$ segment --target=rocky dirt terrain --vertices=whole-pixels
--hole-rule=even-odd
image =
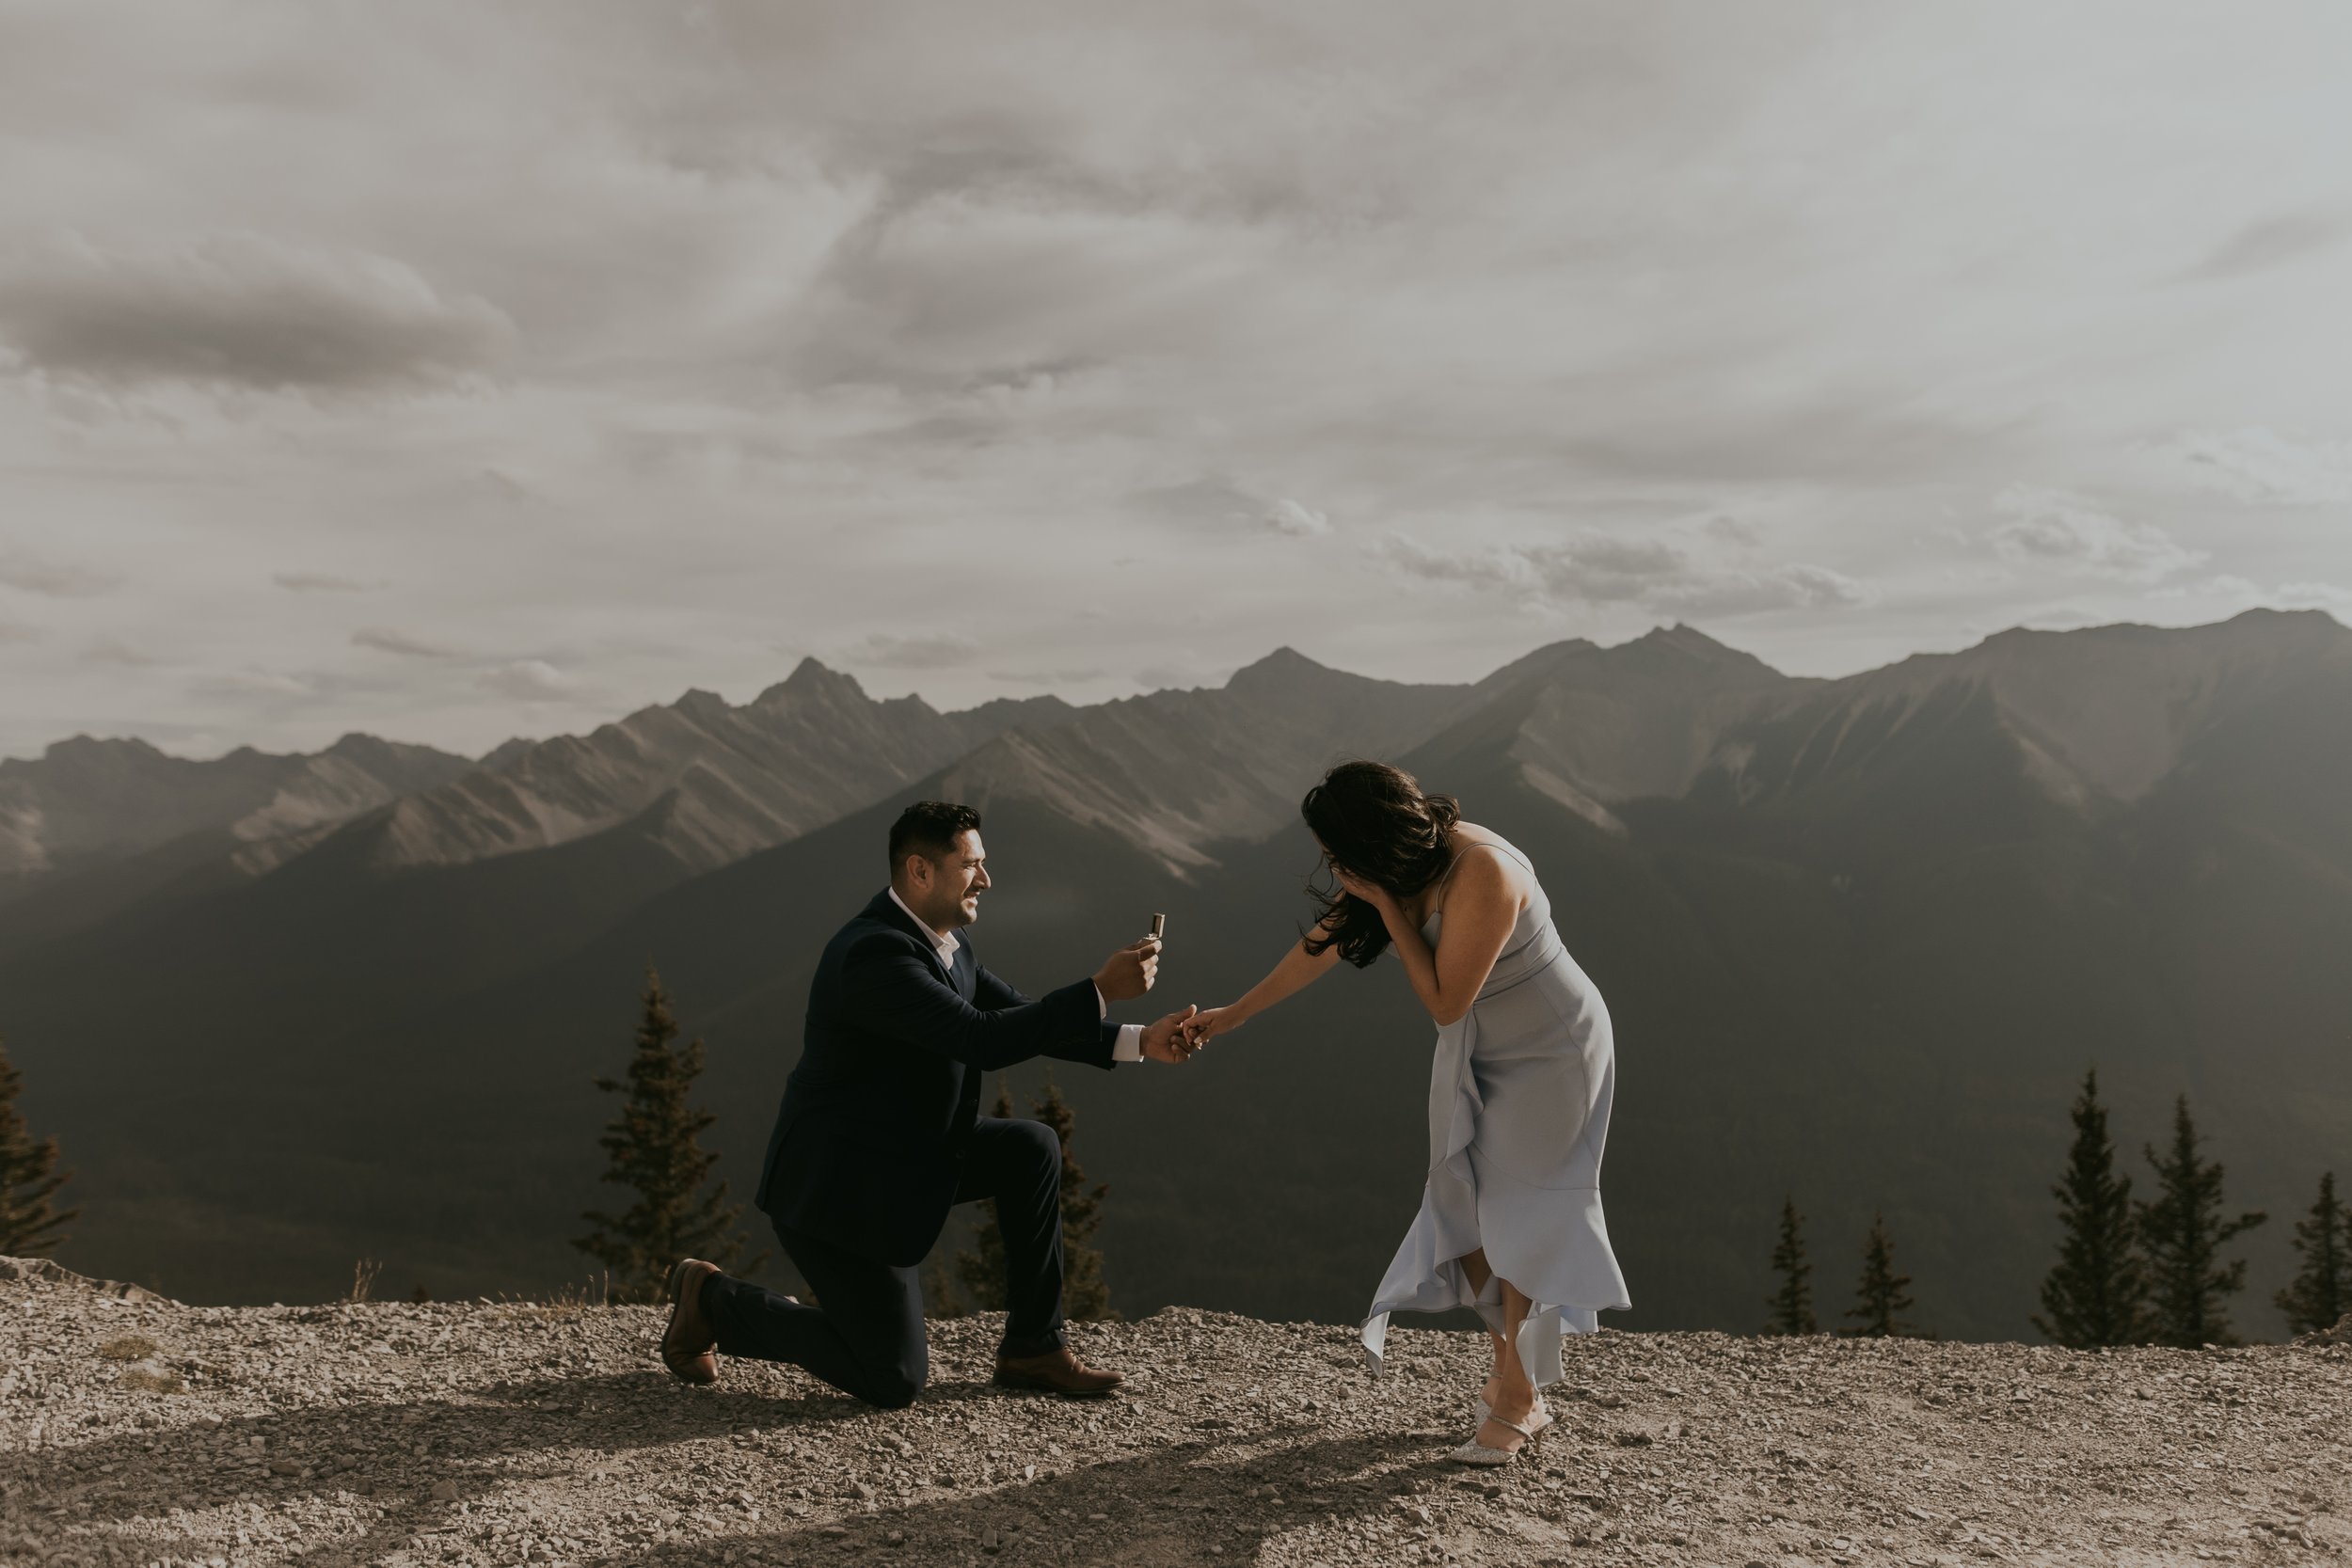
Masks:
[[[1350,1331],[1171,1309],[1136,1323],[1080,1328],[1082,1354],[1132,1374],[1121,1398],[1080,1403],[989,1388],[993,1325],[986,1317],[935,1324],[932,1388],[903,1413],[869,1411],[793,1371],[727,1360],[715,1389],[678,1386],[654,1362],[655,1310],[570,1304],[355,1305],[204,1309],[0,1259],[0,1560],[9,1564],[1561,1563],[2281,1563],[2334,1560],[2352,1540],[2352,1327],[2281,1348],[2088,1354],[2017,1346],[1608,1332],[1572,1346],[1554,1428],[1532,1457],[1502,1472],[1468,1473],[1441,1457],[1464,1433],[1484,1341],[1459,1333],[1398,1331],[1389,1377],[1369,1379]]]

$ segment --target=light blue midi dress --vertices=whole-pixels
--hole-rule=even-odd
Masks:
[[[1438,1031],[1428,1101],[1430,1159],[1422,1204],[1375,1295],[1361,1335],[1375,1374],[1381,1370],[1390,1314],[1471,1308],[1498,1333],[1504,1327],[1499,1280],[1507,1279],[1534,1303],[1515,1347],[1538,1388],[1561,1378],[1564,1338],[1597,1330],[1597,1311],[1627,1309],[1631,1303],[1607,1235],[1598,1181],[1613,1092],[1613,1048],[1609,1015],[1597,988],[1567,953],[1551,923],[1549,902],[1538,884],[1467,1015]],[[1470,1290],[1459,1259],[1483,1247],[1492,1274],[1483,1292]],[[1491,847],[1534,867],[1515,847],[1499,844],[1467,847],[1462,855]],[[1434,950],[1442,922],[1441,911],[1423,928]]]

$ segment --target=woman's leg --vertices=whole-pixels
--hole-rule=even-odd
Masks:
[[[1480,1393],[1491,1408],[1501,1408],[1497,1401],[1505,1397],[1511,1369],[1518,1367],[1513,1339],[1489,1326],[1487,1330],[1492,1353],[1492,1369]],[[1458,1261],[1474,1294],[1483,1293],[1492,1272],[1482,1248],[1460,1258]],[[1506,1319],[1511,1288],[1504,1282]],[[1519,1315],[1523,1317],[1526,1309],[1523,1296]]]
[[[1538,1393],[1517,1351],[1518,1333],[1533,1307],[1529,1298],[1507,1280],[1500,1280],[1504,1331],[1500,1337],[1490,1333],[1498,1347],[1495,1370],[1484,1393],[1496,1418],[1483,1423],[1476,1441],[1488,1448],[1514,1451],[1527,1441],[1520,1433],[1502,1423],[1508,1421],[1524,1426],[1534,1412]]]

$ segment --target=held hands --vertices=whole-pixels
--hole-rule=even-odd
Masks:
[[[1144,1029],[1140,1041],[1142,1052],[1148,1059],[1171,1064],[1181,1064],[1188,1060],[1200,1049],[1186,1035],[1185,1026],[1199,1011],[1196,1006],[1188,1006],[1179,1011],[1166,1016]]]
[[[1238,1028],[1245,1020],[1237,1008],[1230,1006],[1190,1011],[1190,1018],[1181,1025],[1190,1053],[1196,1053],[1216,1036]]]
[[[1146,1059],[1181,1066],[1198,1053],[1214,1035],[1240,1025],[1237,1009],[1228,1008],[1205,1012],[1189,1005],[1156,1021],[1141,1031],[1140,1047]],[[1162,944],[1158,939],[1147,937],[1113,952],[1092,979],[1106,1002],[1130,1001],[1146,993],[1154,984]]]
[[[1134,1000],[1145,994],[1155,981],[1157,961],[1161,944],[1156,939],[1145,938],[1114,952],[1092,978],[1106,1003]]]

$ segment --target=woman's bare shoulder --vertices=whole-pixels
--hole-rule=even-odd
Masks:
[[[1526,871],[1502,836],[1472,823],[1461,822],[1454,830],[1454,863],[1447,878],[1448,893],[1466,887],[1473,891],[1473,896],[1524,902]],[[1482,848],[1497,851],[1492,853],[1474,852]]]
[[[1482,863],[1498,865],[1507,870],[1516,870],[1519,863],[1515,850],[1501,835],[1473,823],[1460,822],[1453,829],[1456,861],[1470,856],[1465,867]],[[1470,851],[1481,847],[1500,851],[1496,854],[1471,856]]]

